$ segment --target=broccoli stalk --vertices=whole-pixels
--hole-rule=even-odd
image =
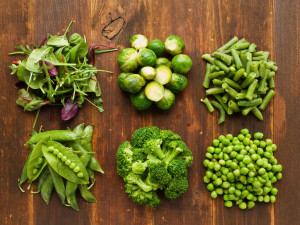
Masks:
[[[161,148],[162,140],[160,139],[149,139],[148,142],[147,140],[143,146],[144,151],[146,154],[153,153],[160,159],[162,159],[166,156],[165,155]]]
[[[167,149],[168,149],[165,157],[162,161],[166,163],[166,165],[170,165],[168,164],[178,155],[182,152],[183,152],[182,143],[185,144],[181,141],[170,141],[167,145]]]
[[[148,192],[152,190],[153,189],[152,186],[148,185],[141,179],[140,175],[138,175],[132,172],[131,172],[126,176],[125,181],[126,182],[131,184],[135,184],[139,186],[143,191]]]

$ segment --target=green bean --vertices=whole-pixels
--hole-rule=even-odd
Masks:
[[[215,65],[219,67],[219,68],[227,73],[229,72],[229,67],[227,67],[224,63],[219,60],[215,59]]]
[[[258,52],[253,52],[253,56],[256,56],[254,57],[259,56],[263,56],[264,55],[264,51],[256,51]]]
[[[232,56],[226,54],[221,52],[214,52],[212,55],[215,57],[220,59],[228,65],[230,65],[232,61]]]
[[[239,112],[240,111],[239,107],[236,102],[235,102],[232,100],[231,99],[228,103],[229,108],[230,108],[235,112]]]
[[[267,51],[265,51],[264,54],[264,61],[267,61],[268,58],[270,53]]]
[[[255,50],[257,46],[253,43],[251,44],[250,44],[249,48],[248,48],[250,53],[256,52],[255,51]]]
[[[201,56],[203,57],[202,58],[209,62],[209,63],[213,65],[216,63],[214,61],[216,60],[209,54],[205,54]]]
[[[237,50],[247,49],[250,45],[250,43],[249,42],[245,42],[243,43],[237,43],[233,45],[233,48]]]
[[[36,187],[36,191],[31,191],[31,193],[36,194],[36,193],[40,193],[43,185],[45,182],[50,172],[49,171],[48,167],[45,167],[41,173],[39,177],[37,186]]]
[[[224,80],[223,81],[233,88],[240,91],[241,89],[242,91],[242,88],[239,84],[232,80],[228,78],[224,78]]]
[[[81,140],[81,144],[88,152],[92,152],[92,145],[93,129],[94,125],[89,125],[85,127],[82,133]]]
[[[268,80],[269,88],[275,88],[275,84],[274,77],[270,77]]]
[[[223,103],[227,103],[229,99],[229,97],[228,93],[225,93],[222,97],[222,99]]]
[[[249,52],[246,53],[247,58],[246,69],[246,73],[249,74],[250,72],[250,66],[252,62],[252,54]]]
[[[235,98],[237,100],[245,99],[246,97],[246,93],[238,93]]]
[[[242,83],[241,86],[243,88],[245,88],[251,84],[254,80],[256,76],[256,74],[252,72],[251,72]]]
[[[19,179],[18,177],[18,185],[19,189],[23,192],[25,192],[22,188],[22,184],[28,179],[27,170],[30,157],[31,153],[33,149],[34,145],[30,144],[29,145],[29,153],[23,168],[21,174]]]
[[[49,203],[53,189],[54,186],[53,181],[51,175],[52,174],[49,174],[46,179],[41,189],[41,195],[43,199],[46,203],[46,204],[50,204]]]
[[[216,88],[211,88],[206,90],[206,95],[211,95],[218,94],[226,92],[225,91],[223,88],[219,87],[214,87]]]
[[[272,65],[271,70],[275,72],[279,69],[278,68],[276,65]]]
[[[215,65],[211,65],[211,67],[210,72],[219,71],[220,71],[220,68]]]
[[[245,97],[246,99],[251,100],[252,100],[254,92],[258,83],[258,81],[259,80],[255,79],[254,80],[248,87],[247,93]]]
[[[256,61],[252,61],[250,65],[250,72],[254,72],[256,74],[256,78],[260,77],[259,76],[259,69],[258,71],[259,63]]]
[[[213,79],[212,82],[215,86],[221,86],[223,83],[223,81],[218,79]],[[222,70],[222,72],[223,72],[223,71]]]
[[[238,38],[236,36],[232,38],[232,39],[222,46],[216,51],[219,51],[220,52],[228,49],[233,45],[238,42]]]
[[[231,79],[235,74],[237,72],[233,71],[231,71],[227,74],[227,78]]]
[[[245,116],[255,108],[257,106],[249,106],[251,107],[247,107],[242,110],[242,114]]]
[[[216,101],[212,101],[211,103],[214,107],[218,109],[220,114],[218,123],[219,125],[225,122],[225,111],[223,107],[217,102]]]
[[[259,68],[259,74],[262,79],[265,75],[265,73],[266,67],[264,61],[260,61]]]
[[[210,80],[209,75],[211,71],[211,67],[212,65],[208,63],[206,65],[206,71],[204,80],[203,85],[205,88],[209,88],[210,82]]]
[[[239,69],[243,66],[242,65],[238,52],[237,53],[236,49],[231,49],[231,53],[235,62],[237,69]]]
[[[265,96],[260,106],[259,105],[259,110],[263,111],[271,100],[275,95],[276,94],[274,90],[271,89]]]
[[[275,76],[275,72],[274,71],[270,71],[272,72],[269,72],[267,79],[272,78]]]
[[[269,69],[265,69],[265,73],[261,80],[260,81],[258,88],[258,92],[263,94],[266,93],[266,89],[264,88],[266,88],[265,84],[268,76],[270,72],[270,71]]]
[[[212,80],[225,74],[225,72],[223,71],[217,71],[219,72],[214,72],[209,74],[209,79]]]
[[[74,209],[78,211],[79,211],[79,207],[78,207],[76,195],[76,191],[78,188],[78,184],[70,182],[71,181],[67,181],[66,186],[66,195],[67,203]]]
[[[65,202],[66,195],[65,190],[65,185],[62,177],[51,168],[52,167],[48,165],[48,168],[50,172],[52,179],[54,187],[58,195],[62,202],[63,205]]]
[[[242,101],[244,100],[238,101],[237,105],[238,103],[238,106],[244,107],[248,107],[257,106],[262,103],[262,99],[260,98],[255,99],[250,101]]]
[[[203,99],[205,100],[201,99],[200,102],[204,103],[206,107],[210,113],[214,111],[214,109],[209,100],[208,99],[208,98]]]
[[[79,185],[79,188],[81,195],[83,198],[84,199],[89,202],[97,202],[96,198],[94,196],[90,190],[88,189],[87,185]]]
[[[265,59],[265,56],[255,56],[257,57],[253,57],[252,60],[255,61],[260,61]]]
[[[228,112],[228,105],[224,103],[221,96],[219,95],[213,95],[218,102],[219,102],[226,112]]]
[[[39,133],[33,136],[28,140],[26,144],[30,143],[35,144],[39,142],[41,140],[47,137],[49,137],[53,140],[56,141],[60,141],[60,142],[76,140],[80,138],[80,137],[76,135],[77,134],[73,132],[68,130],[50,130],[52,131],[47,131]]]
[[[260,111],[257,107],[254,107],[252,110],[252,114],[257,118],[262,121],[263,119],[263,117]]]
[[[242,68],[238,70],[233,77],[234,82],[235,81],[238,81],[244,74],[245,73],[245,69],[243,68]]]
[[[222,87],[232,98],[236,98],[236,97],[238,93],[235,89],[231,88],[227,83],[224,83],[223,82]]]

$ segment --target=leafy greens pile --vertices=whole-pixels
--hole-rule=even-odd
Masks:
[[[181,140],[180,136],[169,130],[160,130],[156,127],[144,127],[138,129],[133,133],[131,143],[128,141],[123,142],[119,147],[116,154],[117,166],[117,172],[123,179],[125,183],[125,191],[131,199],[141,205],[146,205],[152,207],[157,207],[162,202],[157,194],[157,190],[162,190],[167,199],[174,199],[179,197],[188,190],[188,183],[187,176],[188,172],[187,168],[191,166],[193,161],[193,154],[187,147],[185,143]]]
[[[15,61],[10,66],[12,71],[11,74],[16,74],[19,80],[26,83],[27,89],[23,88],[19,90],[17,104],[23,107],[25,111],[33,111],[38,109],[45,105],[64,105],[61,114],[62,120],[68,120],[74,117],[79,109],[86,100],[98,108],[99,112],[103,112],[100,84],[97,79],[96,75],[98,71],[108,72],[110,71],[100,70],[88,63],[93,62],[96,54],[117,50],[113,47],[98,44],[94,44],[89,47],[83,37],[77,33],[73,33],[68,40],[67,34],[72,24],[72,21],[62,36],[54,35],[48,35],[40,45],[32,49],[28,45],[24,46],[15,46],[19,51],[11,53],[8,55],[22,54],[27,55],[27,59]],[[95,50],[101,46],[108,47],[108,50]],[[92,95],[94,101],[92,102],[86,98],[88,95]]]

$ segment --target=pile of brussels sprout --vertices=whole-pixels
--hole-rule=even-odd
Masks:
[[[120,51],[117,59],[121,70],[123,71],[118,78],[118,84],[121,90],[131,93],[130,97],[132,104],[136,109],[141,111],[147,109],[155,102],[157,107],[163,110],[167,110],[171,108],[175,101],[175,94],[184,90],[187,85],[187,79],[185,75],[188,73],[192,66],[192,59],[187,55],[182,53],[185,47],[185,43],[180,37],[173,35],[167,37],[164,44],[161,40],[155,39],[148,44],[147,38],[144,35],[138,34],[131,37],[130,41],[132,48],[126,48]]]

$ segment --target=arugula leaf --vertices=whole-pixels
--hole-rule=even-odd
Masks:
[[[104,111],[103,106],[103,101],[101,97],[97,97],[95,98],[94,99],[94,103],[95,105],[99,111],[100,112],[102,113]]]
[[[12,75],[16,73],[18,71],[19,65],[13,64],[12,63],[9,67],[12,71],[10,74]]]

